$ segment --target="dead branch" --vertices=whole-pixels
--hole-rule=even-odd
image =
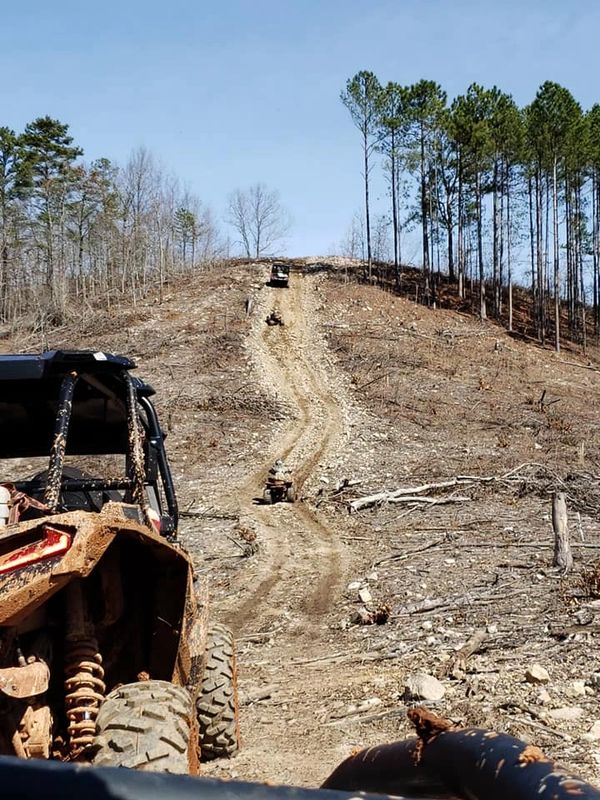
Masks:
[[[538,722],[533,722],[523,717],[510,716],[514,720],[531,726],[532,727],[539,729],[563,739],[568,742],[572,741],[572,737],[562,732],[549,727],[544,721],[538,711],[530,706],[521,704],[512,700],[510,700],[498,706],[501,710],[509,710],[513,709],[522,713],[528,714]]]
[[[428,550],[434,547],[448,543],[446,539],[439,539],[423,546],[412,550],[392,554],[373,563],[373,566],[379,566],[389,561],[396,560],[405,560],[409,559],[414,555]]]
[[[372,379],[367,382],[356,388],[357,393],[358,392],[363,390],[372,384],[384,378],[388,377],[393,373],[387,372]]]
[[[240,698],[240,705],[244,706],[270,699],[277,693],[279,687],[275,685],[271,685],[262,688],[249,690],[245,695]]]
[[[556,484],[565,486],[564,482],[545,465],[533,462],[526,462],[497,477],[495,476],[459,475],[449,479],[435,483],[430,483],[413,487],[382,491],[356,498],[348,503],[348,509],[350,513],[386,503],[419,502],[433,504],[441,502],[440,498],[425,498],[419,499],[413,496],[428,492],[444,490],[457,486],[465,487],[485,483],[492,483],[497,482],[510,484],[533,480],[531,474],[526,477],[522,472],[534,470],[549,475]],[[445,502],[459,502],[457,498]],[[471,498],[461,497],[460,501],[465,501]]]
[[[418,602],[408,604],[394,611],[394,616],[409,615],[427,612],[441,608],[459,608],[465,605],[486,604],[490,602],[495,602],[499,591],[497,586],[478,592],[473,591],[460,595],[456,595],[439,598],[427,598]],[[502,594],[503,598],[506,599],[529,593],[530,589],[519,589],[513,592]]]
[[[393,504],[408,503],[420,503],[430,505],[439,505],[462,502],[467,502],[471,500],[471,497],[457,495],[453,495],[449,497],[442,497],[438,498],[432,497],[406,496],[389,498],[388,501]]]
[[[557,362],[570,366],[576,367],[576,368],[588,370],[596,372],[600,372],[600,369],[590,364],[586,365],[562,359],[556,359]]]
[[[442,677],[446,675],[450,675],[455,678],[460,679],[464,677],[466,670],[468,658],[480,650],[487,636],[486,630],[482,628],[476,631],[470,639],[466,642],[464,646],[457,651],[453,659],[443,666],[442,673]]]
[[[425,499],[413,497],[430,491],[444,489],[460,485],[472,484],[474,481],[469,478],[462,480],[459,476],[445,481],[390,491],[383,491],[370,495],[357,498],[349,502],[348,507],[350,512],[353,512],[387,502],[427,502],[433,498]],[[409,500],[401,499],[406,497],[410,498]]]
[[[406,715],[406,708],[402,707],[401,709],[395,709],[362,716],[358,716],[355,714],[348,714],[326,723],[324,723],[324,727],[334,727],[341,724],[348,723],[363,723],[394,717],[402,717]]]

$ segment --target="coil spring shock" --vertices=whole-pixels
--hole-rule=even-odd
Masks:
[[[105,695],[104,670],[102,666],[102,658],[98,651],[97,641],[92,637],[67,640],[65,656],[65,708],[68,722],[69,745],[71,757],[75,757],[83,750],[93,743],[95,732],[95,721],[99,710],[99,706]]]

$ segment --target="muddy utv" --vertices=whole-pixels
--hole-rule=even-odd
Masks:
[[[208,626],[206,586],[195,584],[191,560],[177,540],[177,504],[162,433],[152,401],[153,388],[130,374],[135,364],[127,358],[102,353],[57,351],[34,355],[0,355],[0,691],[0,754],[178,773],[196,773],[199,754],[207,758],[234,754],[239,744],[235,660],[231,635],[222,625]]]
[[[290,469],[282,460],[277,459],[269,471],[263,493],[263,501],[267,504],[272,504],[285,501],[293,503],[296,499],[292,473]]]
[[[290,268],[288,264],[278,262],[274,262],[271,267],[270,280],[270,286],[277,287],[289,287],[289,280]]]

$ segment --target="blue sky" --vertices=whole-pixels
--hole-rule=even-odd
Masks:
[[[328,253],[343,238],[354,212],[361,210],[360,140],[339,97],[347,79],[360,69],[372,69],[383,83],[391,79],[406,84],[424,78],[438,80],[452,98],[474,81],[511,92],[520,105],[530,101],[543,80],[554,80],[568,87],[585,108],[600,100],[598,44],[600,4],[593,0],[501,0],[196,0],[127,0],[92,3],[79,0],[30,0],[26,5],[0,0],[0,68],[3,79],[0,94],[0,123],[18,130],[35,117],[48,114],[68,123],[87,160],[104,156],[123,164],[134,147],[146,146],[223,220],[229,191],[260,181],[278,190],[294,221],[287,248],[290,255]],[[387,203],[382,185],[375,185],[375,206],[383,210]]]

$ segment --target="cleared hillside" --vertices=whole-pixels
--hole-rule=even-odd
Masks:
[[[501,328],[453,311],[433,311],[375,288],[344,282],[343,270],[292,274],[290,290],[266,287],[266,265],[234,265],[167,288],[161,304],[153,300],[107,312],[86,310],[79,321],[41,338],[32,334],[2,340],[2,351],[77,346],[128,353],[155,387],[183,511],[182,538],[193,553],[199,572],[211,579],[215,615],[235,627],[239,643],[244,749],[235,760],[209,764],[208,773],[314,786],[353,747],[407,735],[404,694],[406,678],[416,671],[438,676],[446,694],[431,707],[461,723],[493,726],[534,742],[587,777],[598,780],[600,769],[592,727],[599,718],[598,587],[586,574],[600,555],[599,433],[597,351],[591,350],[585,362],[571,352],[563,356],[508,336]],[[289,460],[301,483],[301,502],[269,508],[258,503],[269,462],[279,455]],[[551,494],[556,489],[567,493],[575,564],[565,577],[552,568]],[[349,503],[379,491],[410,490],[407,494],[349,513]],[[389,619],[379,626],[352,623],[364,605],[367,612],[389,607]],[[477,633],[480,647],[463,664],[454,663],[456,652]],[[547,684],[528,683],[524,672],[535,663],[549,671]],[[276,308],[286,324],[269,328],[264,318]]]

